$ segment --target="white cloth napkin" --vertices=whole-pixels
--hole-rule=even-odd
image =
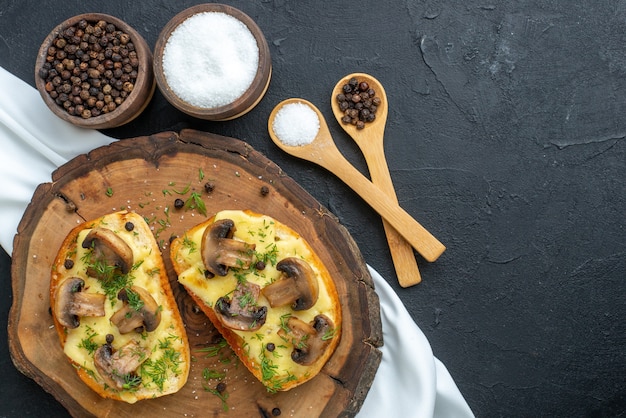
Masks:
[[[36,90],[0,67],[0,134],[0,178],[4,181],[0,190],[0,218],[2,222],[0,232],[0,244],[10,255],[17,227],[36,187],[41,183],[51,181],[51,174],[54,169],[74,157],[116,140],[95,131],[76,127],[58,118],[50,112]],[[396,417],[470,417],[474,416],[446,368],[433,354],[427,339],[412,319],[402,302],[385,280],[372,268],[368,266],[380,298],[382,323],[384,341],[382,361],[370,390],[358,416],[363,417],[391,416]]]

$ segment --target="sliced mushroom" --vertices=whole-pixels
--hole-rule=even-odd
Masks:
[[[237,240],[232,238],[236,229],[233,220],[229,219],[222,219],[214,222],[211,226],[207,227],[203,235],[201,247],[202,260],[207,270],[214,275],[220,276],[224,276],[228,273],[228,268],[248,268],[253,260],[253,253],[256,245]]]
[[[311,323],[307,323],[294,316],[290,316],[286,324],[287,331],[283,328],[278,331],[278,335],[286,341],[292,343],[294,348],[291,354],[292,361],[302,365],[311,365],[320,358],[331,341],[334,336],[334,330],[332,321],[326,315],[320,314],[315,317]]]
[[[142,347],[136,340],[131,340],[117,350],[114,350],[111,338],[107,338],[107,343],[98,348],[94,354],[94,364],[101,377],[107,385],[114,389],[121,390],[134,386],[138,383],[136,371],[143,362],[148,358],[149,352],[148,348]]]
[[[118,292],[118,299],[123,301],[123,307],[113,314],[110,319],[112,323],[116,325],[120,334],[125,334],[134,331],[141,332],[145,331],[150,332],[155,330],[159,325],[161,318],[161,309],[150,293],[143,288],[137,286],[133,286],[129,289],[125,288]]]
[[[113,267],[118,270],[123,274],[127,274],[130,270],[134,262],[133,254],[132,250],[129,246],[121,237],[111,230],[106,228],[99,227],[91,230],[84,239],[82,246],[87,249],[91,248],[93,251],[92,258],[92,262],[97,263],[102,263],[104,267]],[[87,272],[90,276],[100,278],[106,278],[106,273],[95,268],[89,268]]]
[[[85,287],[85,283],[83,279],[76,277],[70,277],[61,283],[56,290],[53,311],[60,324],[67,328],[74,329],[80,325],[80,317],[84,316],[101,317],[105,315],[105,311],[104,307],[106,295],[97,293],[87,293],[83,291]]]
[[[232,294],[232,299],[227,296],[219,298],[215,304],[215,311],[216,315],[222,324],[227,328],[244,331],[253,331],[258,329],[265,323],[267,314],[267,307],[257,305],[258,297],[260,293],[260,287],[253,283],[239,283]]]
[[[289,257],[280,261],[276,266],[277,270],[283,273],[279,279],[271,284],[266,286],[262,292],[269,302],[271,307],[277,307],[292,304],[292,310],[306,310],[311,308],[317,301],[319,293],[319,287],[317,278],[311,266],[305,261],[297,257]]]

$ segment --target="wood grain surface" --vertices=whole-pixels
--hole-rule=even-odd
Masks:
[[[273,408],[279,408],[285,416],[354,416],[360,408],[373,380],[381,358],[382,333],[378,298],[372,280],[359,250],[350,235],[331,213],[269,160],[242,141],[197,131],[185,130],[179,133],[165,132],[150,136],[122,140],[77,157],[55,171],[51,182],[39,185],[19,226],[15,240],[12,269],[13,303],[10,313],[8,329],[11,356],[16,366],[59,400],[73,416],[141,416],[155,413],[161,416],[271,416]],[[170,238],[207,218],[199,208],[174,209],[174,199],[189,200],[193,193],[199,193],[206,207],[207,217],[222,209],[249,209],[272,216],[297,231],[311,244],[334,277],[343,311],[342,338],[337,350],[318,376],[309,382],[290,391],[271,394],[239,363],[229,347],[219,349],[217,355],[209,356],[206,349],[218,348],[219,334],[177,283],[168,256]],[[161,247],[173,290],[187,328],[193,360],[188,382],[177,394],[131,404],[100,398],[80,381],[63,353],[50,317],[48,291],[51,264],[64,237],[75,225],[123,208],[138,212],[148,220]],[[207,389],[214,389],[218,380],[202,377],[205,369],[226,373],[227,398],[223,401]],[[208,181],[214,184],[213,192],[207,193],[203,187]],[[269,193],[261,194],[262,186],[268,187]]]

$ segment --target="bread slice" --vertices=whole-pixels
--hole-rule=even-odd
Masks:
[[[248,211],[224,210],[186,232],[171,243],[170,256],[179,281],[229,344],[244,365],[271,392],[289,390],[315,377],[331,356],[339,342],[341,333],[341,308],[335,285],[326,268],[309,244],[295,231],[269,216]]]
[[[50,296],[54,323],[64,352],[85,384],[103,397],[134,403],[139,400],[153,398],[177,392],[187,381],[190,365],[190,352],[185,328],[173,295],[160,251],[150,228],[141,216],[133,212],[121,211],[108,214],[75,227],[65,239],[53,264],[50,285]]]

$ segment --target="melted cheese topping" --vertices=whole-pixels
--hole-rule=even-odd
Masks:
[[[67,329],[64,352],[76,365],[81,367],[101,385],[104,385],[94,365],[93,348],[103,346],[107,333],[115,336],[112,344],[114,349],[123,346],[132,339],[138,341],[141,347],[146,347],[150,354],[138,371],[142,378],[142,384],[135,389],[118,393],[123,400],[134,404],[140,395],[159,396],[177,391],[185,382],[187,378],[189,354],[185,335],[176,324],[173,314],[177,307],[172,306],[161,286],[160,275],[166,275],[160,260],[161,255],[149,227],[139,215],[125,213],[123,219],[105,216],[95,227],[103,227],[111,229],[127,243],[133,251],[134,265],[129,274],[132,280],[132,285],[142,287],[148,291],[161,309],[161,320],[157,328],[151,332],[120,334],[116,326],[108,319],[123,306],[123,302],[115,298],[105,300],[105,315],[101,317],[80,317],[80,325],[74,329]],[[82,243],[92,228],[86,228],[79,233],[75,248],[70,250],[64,257],[74,260],[73,268],[66,269],[61,261],[57,267],[58,283],[70,277],[80,277],[85,281],[84,292],[105,294],[101,281],[86,274],[89,249],[82,248]],[[151,365],[166,365],[166,372],[162,375],[157,375]],[[123,227],[126,221],[133,221],[135,228],[129,232]],[[142,366],[146,366],[144,374]]]
[[[231,330],[241,338],[243,350],[252,362],[252,367],[262,370],[263,382],[270,390],[278,390],[288,381],[307,377],[311,367],[300,365],[291,359],[291,353],[294,348],[291,342],[284,341],[278,334],[288,315],[292,315],[307,323],[311,323],[316,315],[323,314],[331,319],[334,331],[338,330],[338,307],[334,306],[328,289],[320,278],[321,273],[317,263],[309,262],[318,278],[319,288],[319,296],[317,302],[309,310],[293,311],[289,305],[271,308],[266,298],[261,294],[256,304],[268,307],[266,323],[257,330],[251,331]],[[233,237],[251,244],[256,244],[256,252],[260,258],[265,254],[273,254],[273,262],[267,262],[263,270],[251,269],[245,278],[247,282],[257,284],[262,288],[278,279],[283,274],[276,269],[276,263],[287,257],[299,257],[309,261],[317,258],[303,238],[266,216],[253,216],[241,211],[222,211],[215,215],[215,220],[230,219],[234,221],[236,230]],[[204,301],[206,305],[213,307],[219,297],[231,294],[239,281],[231,268],[224,277],[217,276],[207,279],[204,275],[205,268],[201,256],[201,243],[205,228],[199,228],[187,235],[180,251],[176,254],[177,262],[187,268],[179,274],[179,282]],[[272,342],[276,348],[273,352],[266,351],[265,346]],[[339,338],[329,334],[328,338]]]

